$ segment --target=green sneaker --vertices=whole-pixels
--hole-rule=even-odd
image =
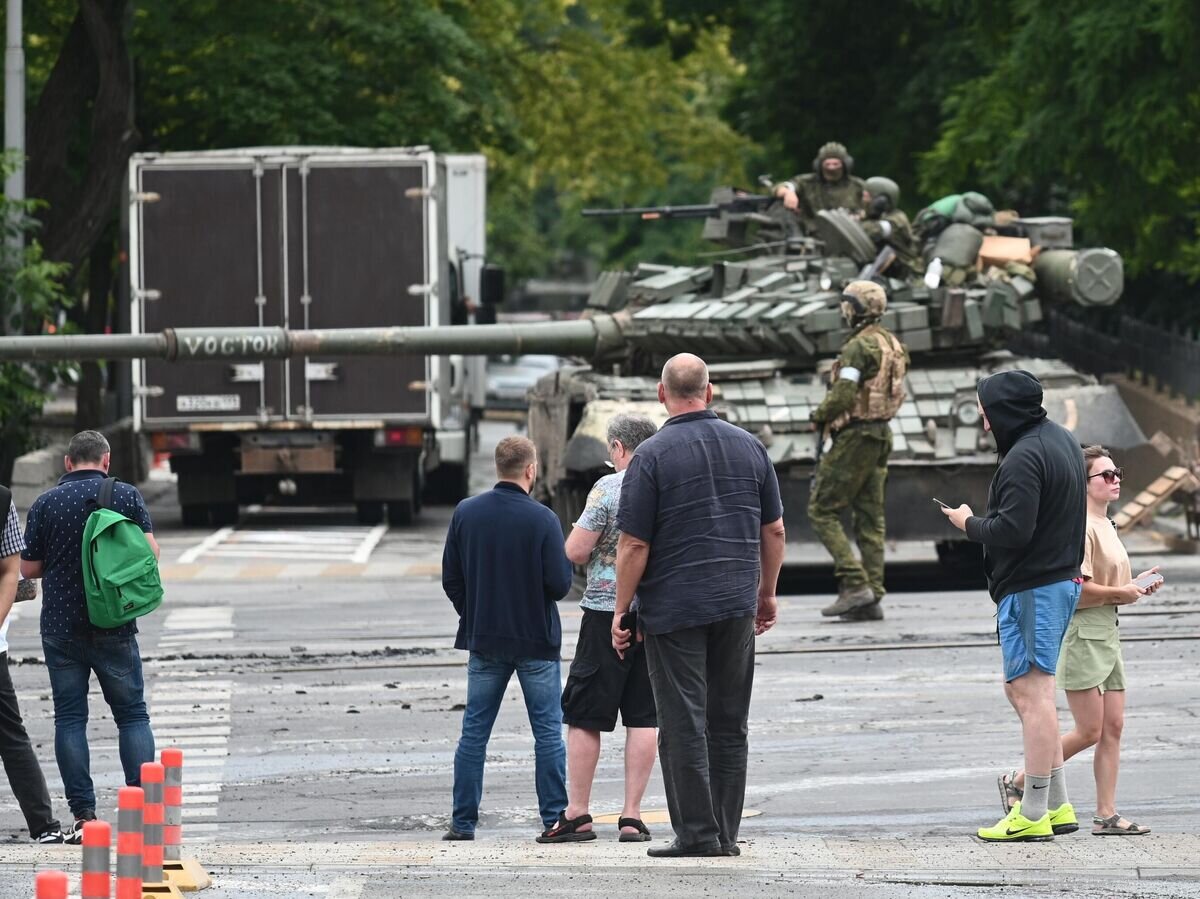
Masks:
[[[1073,806],[1069,803],[1064,803],[1057,808],[1049,811],[1051,825],[1054,834],[1059,835],[1073,833],[1079,830],[1079,824]]]
[[[1049,811],[1051,825],[1054,835],[1063,835],[1078,831],[1079,827],[1073,806],[1069,803],[1064,803],[1057,808]],[[1019,800],[1013,806],[1013,810],[1019,811],[1021,804]]]
[[[1019,806],[1014,808],[994,826],[989,828],[980,828],[977,832],[979,838],[986,841],[998,842],[1019,841],[1048,841],[1054,838],[1049,812],[1036,822],[1030,820],[1021,815]]]

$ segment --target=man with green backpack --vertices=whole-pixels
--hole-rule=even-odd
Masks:
[[[55,755],[75,823],[63,832],[68,843],[81,842],[83,823],[95,819],[96,801],[87,739],[88,693],[91,675],[94,671],[119,731],[119,752],[127,785],[140,786],[140,764],[155,760],[155,745],[145,701],[141,660],[136,639],[136,618],[158,606],[163,594],[156,564],[159,550],[145,503],[137,488],[107,477],[111,451],[105,436],[95,431],[82,431],[71,439],[64,462],[66,472],[55,487],[40,495],[28,512],[20,573],[27,578],[42,578],[41,634],[55,708]]]

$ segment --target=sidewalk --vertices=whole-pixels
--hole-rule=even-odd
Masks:
[[[805,894],[818,884],[841,885],[840,895],[879,895],[885,885],[940,885],[948,888],[1019,887],[1037,891],[1069,888],[1073,895],[1200,896],[1200,835],[1154,834],[1140,838],[1093,838],[1086,830],[1046,843],[995,845],[969,837],[836,839],[784,837],[744,841],[739,858],[652,860],[645,855],[644,845],[619,844],[609,832],[591,843],[545,846],[530,841],[481,837],[476,843],[445,843],[428,839],[397,842],[279,843],[248,845],[211,844],[200,847],[200,861],[214,876],[214,887],[203,894],[209,899],[265,895],[332,895],[328,885],[322,892],[304,892],[313,883],[339,883],[340,895],[385,896],[422,894],[489,895],[559,894],[551,885],[558,879],[587,878],[571,890],[580,895],[603,895],[606,891],[645,895],[677,889],[681,879],[747,895]],[[65,864],[75,874],[80,853],[73,847],[6,846],[0,861],[0,878],[23,871]],[[384,886],[398,880],[423,886],[396,891]],[[349,888],[361,882],[366,890]]]

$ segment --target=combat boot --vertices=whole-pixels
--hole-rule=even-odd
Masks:
[[[878,621],[884,618],[881,601],[877,600],[868,605],[857,608],[841,615],[840,619],[847,622],[868,621]]]
[[[821,614],[826,617],[840,616],[859,608],[870,605],[876,602],[875,596],[869,587],[864,584],[859,586],[840,589],[838,598],[835,602],[821,610]]]

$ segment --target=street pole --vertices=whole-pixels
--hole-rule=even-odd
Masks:
[[[25,200],[25,153],[26,149],[25,102],[25,62],[23,48],[22,0],[7,0],[6,9],[5,98],[5,124],[4,143],[5,151],[16,156],[16,168],[5,180],[5,193],[10,203],[19,203]],[[6,242],[5,251],[13,255],[14,270],[18,265],[25,246],[23,233],[18,229],[13,229]],[[18,319],[21,309],[20,298],[14,294],[11,314]],[[0,321],[0,334],[7,330]]]

